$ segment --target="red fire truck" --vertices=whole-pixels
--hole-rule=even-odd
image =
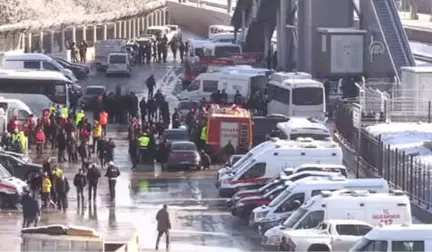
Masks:
[[[211,105],[208,113],[207,132],[207,145],[211,147],[212,155],[219,153],[222,153],[223,148],[230,142],[239,152],[246,152],[252,145],[252,118],[251,113],[247,110],[236,106],[224,107],[217,105]]]

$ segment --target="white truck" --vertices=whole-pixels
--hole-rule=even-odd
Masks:
[[[22,237],[21,251],[90,251],[96,251],[103,252],[107,251],[120,252],[124,251],[133,252],[139,252],[139,239],[137,235],[131,235],[123,242],[112,242],[106,241],[105,236],[98,233],[95,230],[83,227],[56,225],[51,225],[49,226],[43,226],[32,228],[26,228],[22,230],[21,239]]]
[[[274,227],[265,232],[262,242],[263,246],[269,248],[273,247],[280,243],[282,236],[290,236],[291,232],[298,230],[315,228],[323,221],[342,219],[355,220],[363,221],[373,226],[377,226],[381,224],[387,225],[396,224],[411,223],[412,219],[411,214],[410,200],[406,194],[400,191],[385,192],[382,190],[374,190],[378,193],[372,193],[366,190],[366,183],[363,189],[344,187],[349,189],[334,191],[336,192],[325,191],[312,198],[304,204],[280,225]],[[314,250],[317,251],[329,251],[328,247],[326,250]]]
[[[323,222],[315,228],[310,229],[294,230],[290,231],[289,235],[285,235],[286,238],[291,240],[295,247],[295,251],[347,251],[359,240],[370,231],[373,227],[369,224],[363,221],[353,220],[328,220]]]
[[[108,64],[108,55],[111,53],[118,53],[122,52],[125,53],[127,52],[126,47],[126,40],[122,39],[109,39],[107,40],[103,40],[95,42],[94,49],[95,47],[95,56],[94,65],[97,70],[105,70]]]

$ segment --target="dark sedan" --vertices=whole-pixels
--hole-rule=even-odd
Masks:
[[[103,86],[87,86],[84,90],[82,96],[79,101],[81,108],[86,109],[88,108],[95,99],[98,96],[102,96],[105,94],[106,90],[107,89]]]
[[[24,181],[28,181],[28,178],[32,177],[34,173],[37,173],[41,171],[42,167],[41,165],[33,163],[28,163],[18,158],[8,154],[2,153],[0,153],[0,164],[4,166],[12,175],[13,176],[18,178]]]
[[[163,136],[168,142],[185,141],[189,141],[189,135],[187,131],[188,130],[182,129],[167,129],[169,130],[165,130]]]
[[[81,64],[72,63],[66,60],[59,58],[55,58],[53,59],[65,68],[70,69],[77,78],[78,79],[82,79],[86,78],[90,71],[90,69],[88,66]]]
[[[201,160],[200,155],[196,146],[195,143],[188,141],[177,141],[169,144],[169,152],[167,162],[165,165],[166,170],[182,168],[194,168],[199,169]]]

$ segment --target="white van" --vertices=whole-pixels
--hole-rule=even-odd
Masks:
[[[296,117],[290,117],[288,121],[284,122],[279,122],[276,126],[276,130],[279,138],[284,139],[289,139],[294,140],[300,137],[305,138],[311,138],[315,140],[321,140],[323,141],[332,139],[330,131],[325,125],[317,120],[312,118]]]
[[[212,34],[208,39],[214,43],[237,43],[236,39],[235,41],[235,37],[234,33],[230,32],[226,33],[222,33]]]
[[[290,167],[284,169],[284,174],[295,174],[300,173],[306,171],[314,171],[327,172],[331,172],[340,173],[343,177],[348,177],[348,172],[347,168],[343,165],[339,164],[327,163],[305,163],[294,168]]]
[[[215,42],[217,43],[213,43],[207,44],[204,48],[204,56],[209,57],[215,57],[217,58],[230,56],[230,54],[240,54],[242,53],[242,49],[240,45],[231,43]]]
[[[304,72],[274,72],[270,77],[269,82],[281,83],[286,80],[291,79],[312,79],[312,78],[311,74]]]
[[[100,70],[104,70],[107,68],[108,62],[108,56],[110,53],[119,52],[126,52],[126,44],[127,44],[126,40],[122,39],[108,39],[106,40],[100,40],[95,42],[94,46],[95,54],[94,65],[96,69]]]
[[[3,108],[6,114],[8,121],[10,121],[11,120],[13,116],[17,116],[18,120],[22,122],[27,122],[27,119],[29,115],[33,114],[33,113],[29,106],[22,101],[18,99],[7,99],[3,97],[0,97],[0,108]]]
[[[223,25],[210,25],[208,29],[208,38],[211,38],[213,35],[221,33],[231,33],[233,34],[235,29],[234,28],[233,26]]]
[[[231,197],[233,194],[241,189],[249,189],[258,188],[265,184],[271,179],[277,176],[287,167],[295,167],[305,163],[309,163],[342,164],[343,160],[342,151],[340,147],[334,142],[325,144],[317,142],[304,144],[304,143],[292,141],[292,143],[279,146],[275,149],[259,153],[259,154],[234,173],[226,174],[220,178],[219,194],[222,196]]]
[[[261,143],[257,145],[250,150],[244,155],[231,167],[226,167],[219,169],[216,180],[219,180],[222,176],[226,174],[235,172],[244,165],[254,158],[258,153],[263,152],[267,150],[274,150],[280,146],[286,143],[287,144],[291,144],[290,141],[281,140],[277,138],[272,138],[269,140]]]
[[[168,36],[171,31],[171,30],[169,27],[165,26],[151,26],[147,28],[146,32],[147,34],[151,34],[155,36],[157,38],[162,38],[166,35],[168,39],[168,42],[170,42]],[[172,37],[171,38],[172,40]]]
[[[40,70],[44,70],[60,72],[66,77],[73,83],[75,83],[78,81],[70,69],[65,68],[56,61],[50,57],[46,55],[39,53],[20,53],[15,52],[11,53],[5,53],[3,58],[3,62],[1,63],[1,67],[5,69],[19,69]]]
[[[276,245],[276,243],[281,241],[282,236],[289,237],[292,231],[317,227],[323,221],[338,219],[351,219],[363,221],[373,226],[377,226],[381,224],[389,225],[394,224],[411,223],[412,219],[411,214],[411,209],[409,197],[401,191],[373,193],[365,190],[340,190],[335,192],[325,191],[306,202],[287,219],[280,225],[269,230],[264,234],[263,243],[264,246]],[[322,252],[327,250],[318,250]],[[307,249],[304,251],[312,251]]]
[[[199,101],[203,98],[208,99],[212,94],[218,90],[225,90],[228,96],[228,102],[231,103],[234,101],[234,97],[237,91],[241,94],[243,98],[247,100],[255,91],[264,90],[267,84],[267,80],[264,75],[255,73],[244,73],[237,71],[228,72],[218,72],[202,73],[184,90],[178,94],[178,100],[194,100]]]
[[[315,177],[309,180],[299,180],[276,197],[269,205],[260,207],[253,210],[250,221],[250,225],[257,225],[261,231],[265,231],[275,226],[288,217],[304,203],[314,196],[320,195],[322,191],[330,190],[330,191],[346,189],[355,190],[369,190],[381,193],[385,193],[389,191],[388,182],[384,179],[348,179],[341,177],[324,178],[322,177]]]
[[[108,76],[118,74],[122,74],[128,76],[126,77],[130,77],[131,73],[131,66],[128,53],[118,52],[120,53],[110,53],[108,56],[108,63],[106,71],[106,75]]]
[[[267,77],[269,77],[273,72],[272,70],[265,68],[257,68],[253,67],[250,65],[237,65],[233,66],[229,66],[219,67],[216,71],[224,72],[228,72],[237,71],[241,73],[253,73],[265,75]],[[208,69],[207,72],[210,72]]]
[[[369,232],[352,247],[348,252],[367,252],[371,251],[390,252],[408,251],[423,252],[427,252],[432,251],[432,225],[428,224],[403,224],[401,225],[384,225],[376,227]]]

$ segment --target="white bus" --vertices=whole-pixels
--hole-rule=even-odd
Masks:
[[[214,34],[223,33],[234,33],[234,28],[233,26],[223,25],[210,25],[208,29],[208,38],[211,38]]]
[[[271,81],[269,82],[267,92],[268,96],[267,113],[270,114],[280,114],[288,116],[311,117],[323,120],[325,119],[326,110],[325,91],[323,83],[309,79],[287,79],[281,82]]]
[[[72,82],[59,72],[49,71],[15,70],[0,70],[0,96],[9,99],[19,99],[25,103],[36,112],[40,113],[43,109],[48,107],[52,103],[69,106],[69,88]]]

